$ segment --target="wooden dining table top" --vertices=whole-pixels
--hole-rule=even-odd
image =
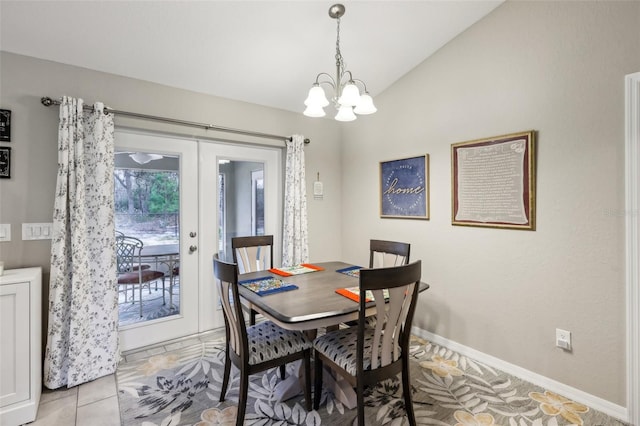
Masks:
[[[239,284],[239,294],[251,304],[253,308],[284,328],[296,330],[309,330],[338,324],[358,319],[359,303],[337,293],[336,289],[359,286],[359,278],[335,271],[355,265],[338,261],[313,263],[324,270],[285,277],[268,271],[261,271],[243,274],[239,275],[238,282],[264,277],[272,277],[297,285],[297,289],[262,296]],[[419,291],[423,291],[429,288],[428,284],[421,282]]]

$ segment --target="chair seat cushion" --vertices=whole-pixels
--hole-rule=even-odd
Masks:
[[[313,347],[313,343],[307,338],[305,334],[299,331],[293,331],[284,329],[270,321],[264,321],[247,328],[247,333],[249,348],[249,364],[253,365],[299,352]]]
[[[315,339],[314,344],[315,349],[330,359],[350,374],[355,376],[357,371],[356,357],[357,347],[357,326],[353,326],[325,334]],[[363,366],[363,370],[370,370],[372,363],[371,361],[373,342],[375,331],[373,328],[366,327],[364,331],[364,343]]]
[[[138,271],[133,272],[126,272],[118,275],[118,284],[136,284],[140,283],[140,276]],[[156,280],[165,277],[163,272],[147,269],[141,271],[142,283]]]

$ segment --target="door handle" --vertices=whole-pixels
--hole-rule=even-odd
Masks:
[[[189,253],[191,254],[197,250],[197,246],[193,245],[189,247]]]

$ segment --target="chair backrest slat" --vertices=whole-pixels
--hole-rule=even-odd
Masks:
[[[421,260],[411,264],[385,268],[364,269],[360,270],[360,309],[359,332],[363,337],[358,340],[363,340],[365,324],[366,296],[368,290],[370,290],[376,309],[376,314],[374,315],[375,325],[371,359],[373,369],[386,366],[398,360],[401,355],[401,348],[407,345],[416,302],[421,274]]]
[[[405,265],[409,263],[410,255],[410,243],[371,239],[370,242],[370,257],[369,268],[376,268],[396,266]]]
[[[374,301],[376,306],[376,312],[381,314],[376,315],[375,327],[371,358],[372,364],[371,368],[374,369],[380,366],[381,357],[380,348],[380,340],[382,336],[386,321],[386,303],[383,290],[373,290],[372,292]],[[386,360],[388,364],[388,360]]]
[[[273,268],[273,235],[264,235],[260,236],[236,237],[232,238],[232,244],[233,260],[237,265],[240,273],[246,273],[259,271]]]
[[[232,350],[237,354],[241,354],[241,333],[239,329],[239,322],[233,307],[232,301],[234,300],[233,293],[232,284],[228,282],[220,280],[218,284],[218,288],[224,313],[230,318],[229,324],[230,334],[230,345]]]
[[[229,336],[229,343],[231,348],[240,358],[244,357],[248,357],[247,348],[247,335],[245,322],[241,306],[238,290],[238,274],[236,264],[221,261],[216,253],[213,261],[214,275],[217,282],[218,293],[220,297],[226,324],[228,328]]]

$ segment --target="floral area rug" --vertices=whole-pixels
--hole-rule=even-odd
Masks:
[[[446,348],[418,338],[413,338],[411,348],[411,374],[414,410],[418,424],[448,426],[561,426],[565,425],[618,426],[626,424],[580,404],[489,367]],[[145,359],[121,364],[116,372],[121,419],[122,425],[162,426],[194,425],[198,426],[221,425],[235,425],[239,384],[239,372],[233,366],[226,401],[219,402],[224,362],[224,339],[217,338],[195,345]],[[340,425],[351,424],[357,411],[347,409],[324,389],[319,410],[306,413],[303,395],[281,403],[274,400],[274,389],[279,380],[278,370],[274,369],[251,377],[244,425]],[[408,424],[405,414],[401,383],[399,379],[388,380],[365,390],[365,413],[367,425],[387,425],[392,426]]]

